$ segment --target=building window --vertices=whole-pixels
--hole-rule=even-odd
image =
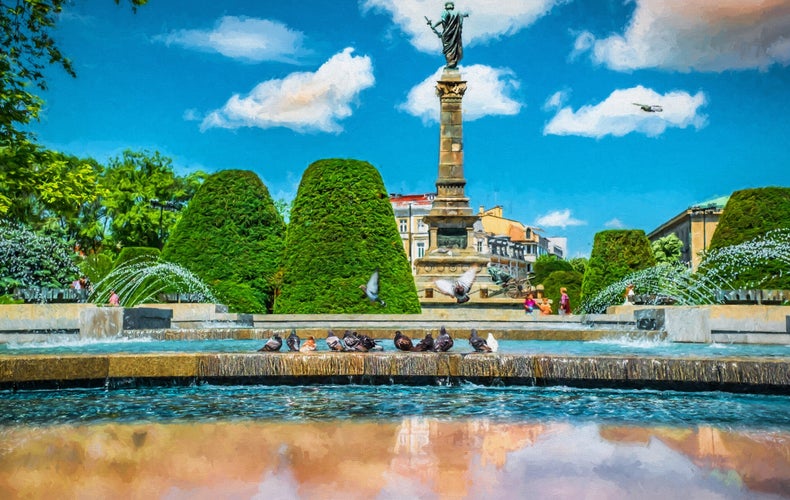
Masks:
[[[476,243],[477,243],[477,252],[479,253],[483,253],[483,241],[479,239],[478,239]]]
[[[401,233],[406,233],[408,230],[408,219],[399,219],[399,229]]]
[[[424,256],[425,252],[425,246],[424,242],[417,242],[416,244],[417,252],[417,256],[418,258],[422,258]]]

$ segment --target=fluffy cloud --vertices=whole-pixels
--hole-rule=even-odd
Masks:
[[[605,227],[615,229],[621,229],[625,227],[625,226],[622,221],[617,218],[614,218],[610,220],[605,222],[604,225]]]
[[[498,69],[483,65],[473,65],[461,68],[463,77],[468,83],[468,88],[463,98],[464,121],[472,121],[488,115],[515,115],[520,111],[521,105],[510,96],[520,85],[512,71],[508,69]],[[435,88],[443,69],[439,68],[436,72],[411,89],[405,102],[400,105],[399,109],[415,116],[421,117],[426,122],[439,120],[439,106]]]
[[[302,45],[304,36],[301,32],[292,30],[280,22],[262,19],[230,16],[226,16],[219,19],[212,30],[201,30],[187,29],[174,31],[154,38],[168,45],[176,45],[192,49],[218,53],[231,58],[254,62],[271,61],[294,63],[297,57],[305,52]]]
[[[464,25],[463,36],[465,46],[513,34],[530,25],[549,12],[554,7],[570,0],[509,0],[505,2],[498,0],[476,0],[462,5],[456,5],[456,9],[462,12],[467,12],[474,21]],[[440,20],[444,3],[433,0],[361,0],[362,11],[377,10],[389,13],[402,32],[406,33],[414,47],[423,52],[441,52],[441,44],[438,38],[426,24],[425,17],[430,18],[434,23]]]
[[[575,111],[568,107],[561,108],[544,128],[544,135],[575,135],[599,138],[607,135],[622,136],[633,132],[642,133],[648,136],[659,136],[669,127],[684,128],[691,126],[698,128],[704,126],[707,117],[699,113],[699,108],[706,103],[706,95],[702,92],[693,95],[680,91],[670,92],[663,95],[641,86],[631,88],[616,90],[600,104],[584,106]],[[663,112],[646,112],[633,103],[638,103],[662,106]]]
[[[727,0],[705,1],[671,0],[636,0],[636,7],[632,18],[623,34],[597,39],[587,31],[577,37],[573,52],[591,50],[593,60],[612,69],[625,71],[643,68],[658,68],[683,71],[722,71],[732,69],[739,70],[756,68],[764,69],[774,64],[787,65],[790,61],[790,3],[785,0]]]
[[[550,212],[537,218],[534,224],[541,227],[558,227],[565,229],[569,226],[579,226],[586,225],[587,222],[572,217],[570,209],[564,209]]]
[[[361,91],[372,86],[375,82],[370,58],[366,56],[353,56],[353,48],[348,48],[332,57],[314,72],[295,72],[282,79],[271,80],[260,83],[246,95],[233,95],[223,107],[208,114],[201,124],[201,130],[217,127],[225,128],[254,127],[264,128],[285,127],[298,132],[339,132],[343,130],[338,122],[352,114],[352,105]]]

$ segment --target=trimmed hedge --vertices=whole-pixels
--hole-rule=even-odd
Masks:
[[[585,271],[581,292],[581,299],[586,301],[590,299],[607,286],[623,278],[633,272],[654,266],[655,262],[650,243],[643,230],[607,230],[596,233],[590,258]]]
[[[761,238],[771,231],[790,228],[790,188],[778,187],[766,187],[736,191],[732,194],[724,209],[711,241],[709,254],[712,258],[715,253],[729,247]],[[745,258],[742,262],[731,262],[722,269],[720,259],[714,259],[713,267],[728,278],[727,288],[790,289],[790,276],[784,263],[778,259],[765,258],[747,263]],[[703,261],[698,272],[704,275],[712,265]]]
[[[248,313],[264,313],[271,310],[277,285],[277,275],[281,262],[285,231],[285,223],[275,207],[267,188],[253,171],[223,170],[209,177],[197,191],[174,229],[162,252],[162,259],[184,266],[208,284],[216,294],[218,299],[227,305],[230,311]]]
[[[286,254],[284,258],[282,291],[275,304],[275,312],[292,314],[351,313],[420,313],[420,307],[416,289],[388,196],[379,172],[367,162],[349,159],[324,159],[314,163],[305,171],[292,207],[286,241]],[[380,269],[380,296],[387,304],[386,308],[367,300],[358,286],[366,283],[376,267]]]
[[[571,263],[554,255],[544,255],[537,258],[534,265],[534,276],[531,281],[533,285],[542,284],[547,277],[551,274],[558,271],[574,271],[573,267]]]

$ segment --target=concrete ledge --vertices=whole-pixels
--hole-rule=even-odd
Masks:
[[[645,388],[790,394],[790,364],[786,359],[766,358],[728,358],[714,359],[618,356],[528,355],[382,352],[378,353],[193,353],[178,354],[49,356],[0,356],[0,387],[18,389],[45,387],[91,386],[114,386],[118,380],[126,388],[132,383],[192,383],[197,382],[224,383],[389,383],[424,384],[472,382],[486,384],[509,384],[516,385]]]

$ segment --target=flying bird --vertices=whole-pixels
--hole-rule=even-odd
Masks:
[[[658,105],[653,105],[637,103],[631,103],[633,104],[640,107],[643,111],[648,112],[662,112],[663,110],[662,106]]]
[[[497,352],[498,350],[498,342],[491,332],[490,334],[490,331],[488,335],[487,342],[488,346],[491,348],[492,352]]]
[[[329,330],[327,334],[326,341],[327,345],[331,351],[341,351],[345,350],[344,346],[342,342],[335,334],[332,330]]]
[[[469,342],[476,352],[492,352],[492,348],[488,346],[486,340],[480,337],[479,336],[477,330],[473,328],[470,335]]]
[[[458,279],[453,282],[443,279],[438,279],[433,282],[440,293],[456,298],[458,304],[470,301],[469,293],[479,268],[475,265],[463,273]]]
[[[275,333],[266,343],[262,348],[257,351],[262,352],[270,352],[279,351],[282,346],[282,340],[278,333]]]
[[[443,325],[440,329],[440,334],[435,341],[433,350],[437,352],[445,352],[452,348],[454,341],[446,330]]]
[[[368,281],[366,285],[360,285],[359,288],[362,289],[368,299],[372,302],[378,302],[382,307],[386,307],[385,301],[379,298],[379,269],[377,268],[372,274]]]
[[[434,340],[431,333],[428,331],[424,339],[420,340],[411,350],[414,352],[419,352],[432,351],[434,348]]]
[[[294,351],[295,352],[300,350],[301,339],[298,336],[295,329],[292,329],[290,335],[286,338],[286,343],[290,351]]]
[[[404,351],[411,351],[414,347],[411,339],[398,330],[395,332],[394,339],[394,344],[397,349]]]
[[[316,345],[315,340],[313,336],[309,336],[308,338],[303,345],[299,348],[299,352],[305,353],[306,352],[311,352],[316,351]]]

